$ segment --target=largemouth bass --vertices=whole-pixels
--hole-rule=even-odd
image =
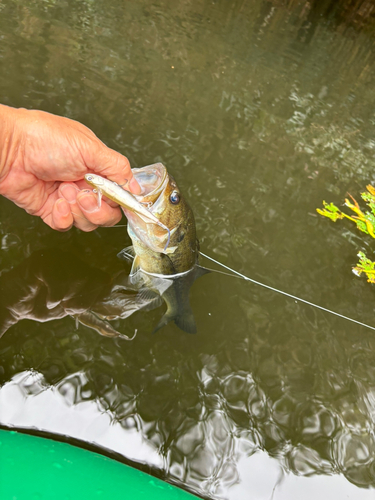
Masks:
[[[167,306],[167,311],[155,329],[156,331],[170,321],[174,321],[177,326],[188,333],[196,333],[196,326],[193,314],[190,307],[189,296],[190,287],[197,278],[208,271],[198,266],[199,244],[196,235],[196,230],[194,216],[192,211],[173,178],[161,162],[141,168],[132,170],[134,176],[141,187],[142,191],[141,195],[135,196],[136,200],[147,208],[162,224],[170,229],[170,241],[166,253],[162,249],[165,243],[165,233],[156,225],[148,226],[135,210],[127,207],[122,208],[128,220],[128,232],[133,244],[132,251],[134,258],[131,274],[132,283],[142,283],[144,293],[150,291],[159,294],[164,300]],[[126,257],[129,253],[129,249],[124,249],[118,256]]]

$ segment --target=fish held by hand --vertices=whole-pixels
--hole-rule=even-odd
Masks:
[[[189,298],[190,287],[198,277],[209,271],[198,266],[199,244],[196,235],[196,230],[193,212],[181,192],[174,179],[167,171],[166,167],[161,162],[141,168],[132,170],[134,176],[142,190],[141,194],[133,196],[140,204],[145,206],[160,221],[162,225],[170,229],[170,240],[168,248],[163,252],[166,236],[156,224],[151,225],[144,222],[137,212],[128,207],[122,207],[128,221],[128,233],[132,240],[133,246],[131,251],[134,257],[131,275],[133,282],[139,282],[142,286],[140,293],[146,290],[159,294],[164,300],[167,306],[167,310],[154,332],[172,320],[179,328],[189,333],[196,333],[196,327],[194,317],[190,307]],[[129,249],[125,249],[119,254],[120,258],[129,258]]]

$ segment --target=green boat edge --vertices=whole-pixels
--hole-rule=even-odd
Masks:
[[[0,429],[0,499],[5,500],[90,500],[96,499],[129,500],[193,500],[197,497],[177,487],[141,471],[93,451],[78,447],[71,444],[12,430]]]

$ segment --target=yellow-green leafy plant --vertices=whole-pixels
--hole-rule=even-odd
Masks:
[[[329,218],[335,222],[339,219],[343,219],[346,218],[354,222],[359,230],[375,238],[375,188],[370,185],[366,186],[367,192],[361,193],[361,197],[366,203],[370,210],[371,211],[363,211],[355,199],[350,194],[349,196],[351,200],[345,198],[345,204],[354,214],[348,215],[332,203],[323,202],[324,209],[316,209],[319,214]],[[359,277],[364,272],[367,277],[367,281],[371,283],[375,283],[375,262],[369,260],[363,251],[358,253],[359,260],[358,264],[353,268],[353,272]]]

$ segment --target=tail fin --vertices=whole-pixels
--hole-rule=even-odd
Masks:
[[[174,321],[177,326],[186,333],[193,334],[197,333],[197,328],[193,313],[190,307],[189,298],[189,292],[190,288],[196,279],[205,274],[210,272],[210,270],[197,265],[186,275],[179,278],[172,282],[173,284],[161,293],[162,297],[167,305],[167,310],[166,312],[157,325],[153,332],[154,333],[171,321]]]
[[[177,326],[186,333],[193,334],[197,333],[197,329],[196,324],[192,310],[191,311],[190,307],[185,309],[182,311],[176,311],[176,314],[173,314],[173,311],[168,310],[163,316],[153,331],[153,334],[166,325],[171,321],[174,321]]]

